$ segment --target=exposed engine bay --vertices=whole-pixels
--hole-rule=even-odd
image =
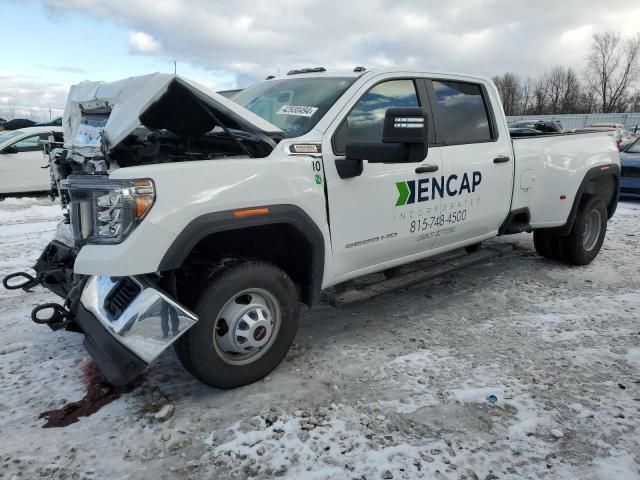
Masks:
[[[226,132],[219,128],[205,134],[195,137],[177,135],[168,130],[150,130],[141,126],[104,156],[86,157],[66,148],[55,148],[49,152],[53,177],[57,183],[73,174],[107,174],[114,169],[134,166],[174,162],[220,159],[232,157],[245,156],[256,158],[267,156],[272,151],[272,146],[257,135],[240,131],[230,131],[234,138],[230,138]]]
[[[63,119],[64,146],[53,145],[49,152],[54,193],[61,196],[65,205],[68,201],[59,183],[71,175],[106,175],[118,168],[162,163],[222,159],[232,157],[260,158],[268,156],[284,135],[280,129],[230,100],[191,81],[175,75],[151,74],[110,83],[100,82],[85,82],[71,87]]]

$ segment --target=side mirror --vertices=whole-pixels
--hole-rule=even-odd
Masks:
[[[348,178],[362,174],[362,160],[371,163],[395,163],[422,162],[428,153],[428,118],[426,110],[421,107],[409,107],[407,108],[390,108],[386,110],[382,139],[382,143],[369,143],[355,142],[347,143],[345,151],[345,160],[336,160],[336,167],[341,178]]]
[[[18,149],[14,146],[9,146],[0,151],[0,153],[7,154],[14,154],[18,153]]]

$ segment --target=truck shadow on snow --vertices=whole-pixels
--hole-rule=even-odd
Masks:
[[[299,331],[294,344],[278,369],[265,379],[241,388],[245,392],[268,399],[275,389],[287,388],[292,390],[291,399],[304,398],[306,382],[299,379],[301,369],[310,361],[310,353],[315,349],[321,349],[337,342],[354,343],[360,340],[359,329],[366,329],[369,336],[383,336],[388,328],[403,329],[403,318],[409,318],[401,306],[407,302],[427,313],[451,301],[450,284],[483,276],[497,274],[499,268],[493,262],[500,264],[505,260],[497,258],[492,261],[470,266],[462,276],[458,271],[385,293],[359,304],[337,308],[331,306],[329,297],[335,290],[324,296],[319,306],[302,314]],[[215,407],[216,403],[223,402],[230,392],[209,387],[192,378],[177,363],[173,352],[167,352],[132,383],[123,387],[114,387],[103,377],[90,357],[86,357],[79,363],[79,373],[86,392],[83,398],[58,408],[41,413],[39,417],[46,420],[42,428],[65,427],[93,414],[121,397],[129,397],[133,394],[132,402],[141,414],[152,416],[164,406],[173,402],[198,402],[205,399]],[[320,387],[319,400],[335,393],[335,379],[324,372],[311,379],[312,388]],[[384,281],[385,277],[381,272],[360,278],[349,287],[361,288]],[[527,257],[536,256],[531,248],[516,243],[510,257],[519,257],[528,262]],[[430,259],[408,265],[401,274],[429,268],[434,261]],[[424,341],[415,341],[416,348],[428,348]],[[351,368],[344,366],[344,370],[347,374]],[[295,394],[296,386],[303,386]],[[382,344],[378,347],[383,350],[386,345]]]

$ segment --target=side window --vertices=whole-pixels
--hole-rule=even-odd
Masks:
[[[354,142],[377,143],[382,141],[385,112],[388,108],[399,107],[420,107],[413,80],[391,80],[378,84],[363,95],[338,130],[334,138],[334,148],[337,153],[344,153],[347,142]]]
[[[42,148],[39,142],[41,138],[41,135],[34,135],[36,136],[31,136],[23,139],[13,144],[13,145],[17,150],[19,152],[32,152],[41,150]]]
[[[435,91],[436,101],[437,120],[440,128],[444,132],[448,144],[458,144],[473,143],[492,140],[492,136],[487,109],[483,98],[482,91],[479,85],[450,81],[433,80],[433,87]]]

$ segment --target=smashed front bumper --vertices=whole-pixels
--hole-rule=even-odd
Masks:
[[[197,321],[197,316],[192,313],[155,287],[147,278],[142,276],[128,277],[94,277],[88,278],[81,295],[79,305],[75,317],[76,321],[86,336],[84,345],[108,380],[115,385],[124,385],[132,380]]]
[[[127,384],[138,375],[167,348],[172,344],[198,320],[197,316],[178,303],[158,285],[156,276],[147,275],[120,277],[75,275],[73,271],[75,252],[73,248],[59,240],[54,240],[45,249],[35,265],[36,277],[20,271],[3,279],[4,288],[28,290],[40,284],[64,299],[63,305],[48,303],[34,307],[31,317],[36,323],[48,325],[52,329],[80,330],[85,336],[84,345],[107,379],[116,386]],[[11,281],[22,278],[22,282],[17,284]],[[53,312],[47,315],[42,312]]]

